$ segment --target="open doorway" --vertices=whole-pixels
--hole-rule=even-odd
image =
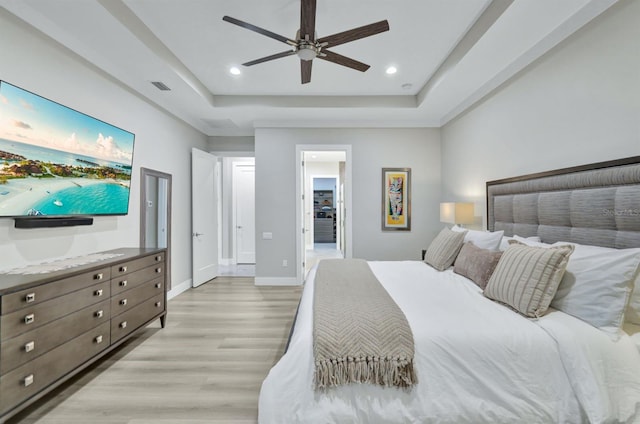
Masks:
[[[297,146],[297,156],[300,161],[298,180],[298,192],[300,201],[297,207],[300,232],[298,239],[298,249],[299,255],[298,278],[301,283],[307,274],[318,261],[324,258],[332,258],[351,257],[350,234],[351,225],[349,212],[351,199],[350,182],[351,169],[350,158],[351,146],[333,145],[310,145],[308,146]]]
[[[255,276],[255,157],[241,157],[229,156],[222,159],[222,218],[220,264],[220,276],[249,277]]]
[[[171,283],[171,274],[170,270],[171,264],[171,198],[172,178],[171,174],[166,173],[142,167],[141,169],[140,220],[140,246],[144,248],[167,248],[166,261],[166,283],[168,291],[172,288]]]
[[[305,271],[308,272],[321,258],[339,258],[344,257],[341,247],[341,228],[342,223],[338,216],[341,211],[338,192],[340,187],[338,175],[317,176],[313,175],[309,177],[310,183],[309,189],[304,195],[312,203],[306,207],[309,225],[307,229],[305,240],[306,244],[305,251]],[[336,162],[317,162],[305,160],[306,171],[313,174],[323,169],[326,171],[336,169],[343,160]],[[311,158],[318,157],[314,153],[308,153]]]

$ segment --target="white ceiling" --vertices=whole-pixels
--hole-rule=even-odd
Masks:
[[[389,21],[390,31],[335,47],[334,51],[372,66],[364,73],[321,60],[314,60],[311,83],[301,85],[299,58],[292,56],[244,68],[240,63],[288,50],[288,45],[221,20],[227,15],[293,39],[299,26],[300,0],[0,0],[0,5],[114,77],[144,97],[208,135],[252,135],[255,127],[436,127],[445,124],[617,1],[607,0],[317,0],[316,33],[321,37],[385,19]],[[159,91],[150,81],[162,81],[172,91]],[[230,66],[238,66],[243,73],[236,77],[229,73]],[[396,75],[386,75],[385,70],[390,64],[398,68]]]

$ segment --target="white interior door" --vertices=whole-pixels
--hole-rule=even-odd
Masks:
[[[255,241],[256,237],[255,230],[255,166],[252,164],[243,164],[234,164],[233,171],[234,206],[235,216],[235,230],[236,262],[240,264],[255,264]]]
[[[218,276],[218,192],[219,171],[218,160],[216,156],[194,148],[192,152],[192,225],[193,287],[196,287]]]

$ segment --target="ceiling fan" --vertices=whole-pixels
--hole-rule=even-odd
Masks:
[[[311,79],[312,61],[316,58],[331,62],[363,72],[371,66],[326,49],[345,43],[374,35],[389,30],[388,20],[381,21],[349,30],[324,37],[316,38],[315,28],[316,8],[316,0],[301,0],[301,12],[300,27],[294,40],[288,38],[229,16],[224,16],[223,20],[250,30],[290,45],[294,49],[285,51],[244,63],[246,67],[296,54],[300,58],[301,68],[301,84],[309,83]]]

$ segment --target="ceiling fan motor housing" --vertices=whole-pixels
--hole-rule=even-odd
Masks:
[[[319,53],[319,48],[314,45],[303,40],[301,40],[297,48],[296,53],[301,60],[309,61],[314,59]]]

